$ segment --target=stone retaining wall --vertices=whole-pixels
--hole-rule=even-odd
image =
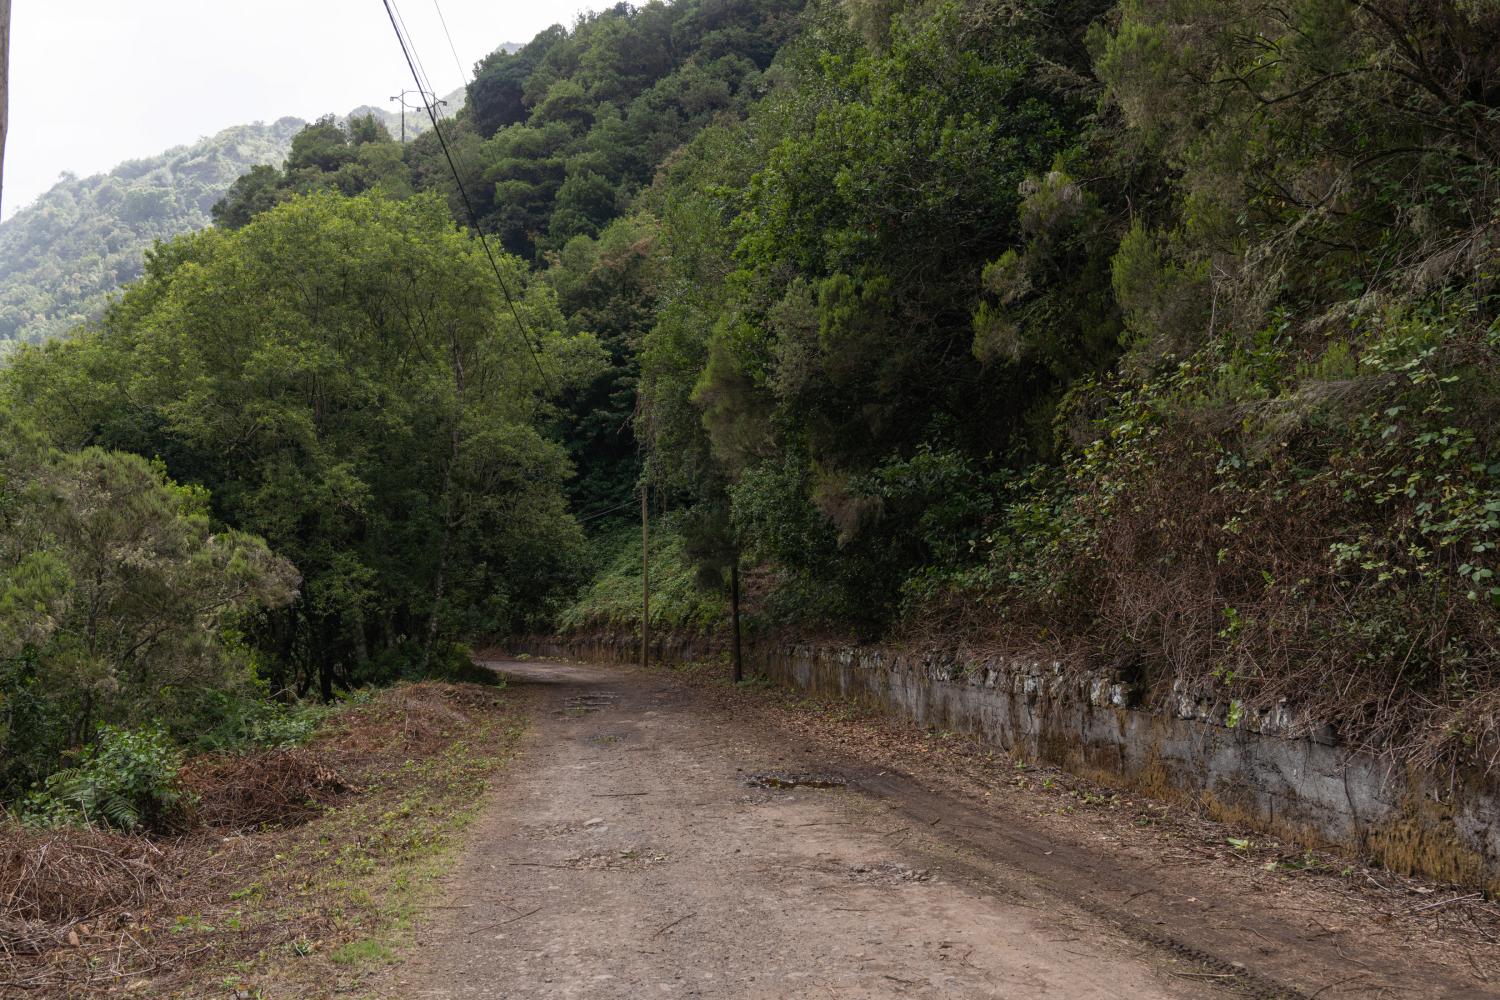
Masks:
[[[1187,797],[1207,804],[1218,815],[1301,843],[1357,851],[1397,871],[1422,874],[1500,895],[1500,783],[1493,776],[1443,777],[1405,772],[1385,760],[1337,746],[1326,729],[1301,725],[1286,708],[1242,718],[1179,690],[1169,713],[1142,709],[1130,686],[1104,674],[1078,679],[1054,664],[995,659],[968,660],[938,652],[917,654],[876,647],[760,642],[745,645],[746,671],[812,692],[839,696],[908,718],[920,726],[974,734],[1025,757],[1056,764],[1077,773],[1161,797]],[[576,635],[528,640],[517,647],[533,654],[607,663],[637,662],[638,641],[629,635]],[[727,660],[723,644],[708,638],[667,635],[653,642],[653,659],[669,663]],[[1313,732],[1313,737],[1290,737],[1288,731]]]

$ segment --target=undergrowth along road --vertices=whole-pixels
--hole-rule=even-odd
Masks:
[[[495,774],[510,760],[526,718],[529,695],[485,686],[426,682],[362,696],[336,709],[307,747],[189,762],[189,776],[206,773],[220,782],[200,803],[189,828],[175,837],[150,838],[97,830],[32,831],[10,825],[0,836],[0,996],[48,998],[117,995],[152,997],[316,998],[348,993],[398,956],[417,914],[432,903],[433,880],[446,869]]]

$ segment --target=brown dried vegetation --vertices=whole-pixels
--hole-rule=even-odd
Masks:
[[[348,916],[373,903],[355,903],[322,884],[334,857],[354,859],[377,879],[436,840],[442,816],[467,805],[509,739],[499,722],[517,699],[484,687],[427,682],[386,690],[369,701],[337,711],[308,746],[194,759],[183,771],[184,785],[198,797],[177,836],[154,838],[96,829],[33,830],[8,822],[0,830],[0,996],[77,997],[125,988],[171,997],[223,974],[225,965],[313,952],[356,931]],[[424,764],[455,780],[444,782],[408,763]],[[367,930],[380,915],[369,911],[362,916]]]
[[[314,817],[350,788],[327,753],[295,746],[245,754],[198,758],[182,773],[184,788],[197,800],[192,815],[195,823],[218,829],[238,831],[297,824]]]

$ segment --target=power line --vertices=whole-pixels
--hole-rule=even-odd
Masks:
[[[433,92],[430,77],[421,58],[411,33],[398,6],[393,3],[391,8],[395,10],[396,19],[399,23],[398,35],[405,38],[410,47],[411,59],[415,65],[414,73],[420,71],[419,87],[423,88],[429,92]]]
[[[522,339],[544,384],[551,392],[552,384],[541,364],[530,328],[522,318],[495,256],[481,227],[446,138],[442,132],[435,108],[427,94],[431,93],[430,81],[426,79],[425,69],[419,71],[420,61],[393,0],[382,0],[410,71],[420,91],[434,131],[437,136],[473,229],[481,243]]]
[[[604,516],[608,514],[617,512],[635,506],[637,501],[633,499],[621,505],[604,510],[595,512],[582,516],[574,516],[579,523],[585,523]]]
[[[438,0],[434,0],[434,7],[448,44],[461,80],[467,93],[469,86],[468,74],[459,57]]]
[[[434,9],[443,31],[467,100],[473,97],[468,73],[459,57],[440,4],[439,0],[433,0]],[[465,156],[463,149],[459,148],[456,152],[456,157],[465,172],[470,173],[470,165]]]

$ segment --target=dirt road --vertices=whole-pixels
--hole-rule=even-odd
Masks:
[[[546,693],[519,759],[470,835],[468,850],[389,988],[394,996],[417,998],[1069,998],[1489,996],[1469,979],[1395,955],[1356,955],[1320,944],[1287,917],[1235,903],[1161,891],[1160,879],[1110,847],[1091,848],[1019,816],[955,799],[879,763],[808,746],[788,733],[705,703],[700,693],[664,674],[558,664],[492,663],[515,683],[541,685]]]

